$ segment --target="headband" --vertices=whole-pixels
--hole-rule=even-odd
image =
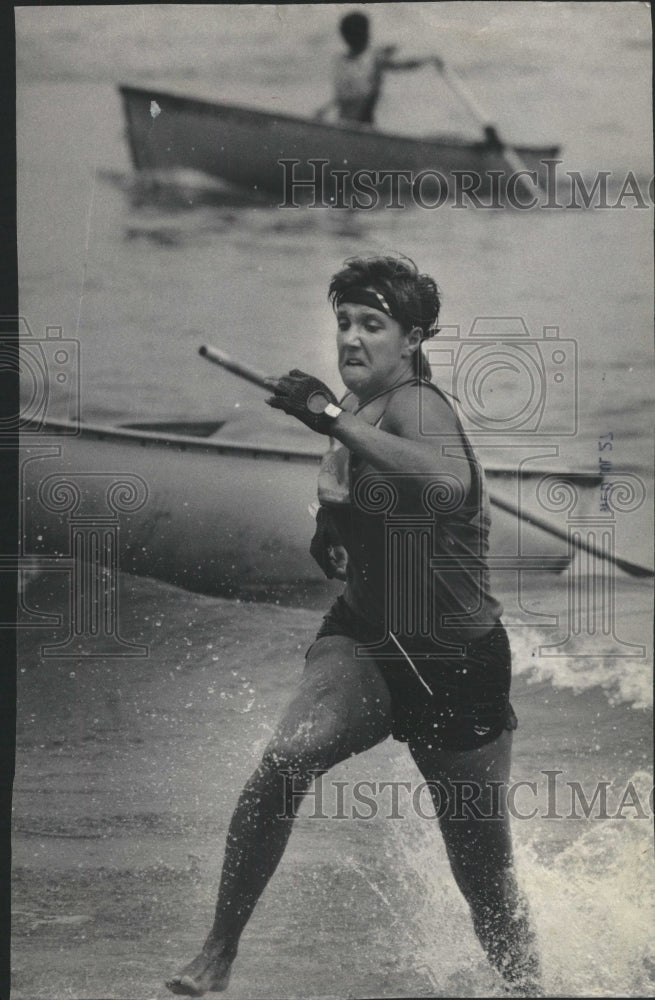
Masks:
[[[432,336],[438,331],[432,327],[428,331],[424,329],[423,324],[420,318],[408,317],[406,312],[404,316],[395,315],[390,307],[386,298],[379,292],[372,288],[356,286],[344,291],[336,300],[335,304],[337,308],[345,303],[364,305],[384,313],[389,317],[399,322],[403,325],[407,318],[411,318],[414,324],[422,329],[425,338]]]
[[[385,313],[389,318],[396,319],[393,314],[384,296],[380,293],[370,288],[355,287],[346,290],[340,295],[336,302],[337,307],[345,303],[358,304],[368,306],[378,311]]]

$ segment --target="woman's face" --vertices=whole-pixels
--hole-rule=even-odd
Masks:
[[[361,400],[391,386],[404,374],[411,370],[412,338],[404,333],[399,323],[382,312],[369,306],[344,302],[336,309],[338,361],[339,369],[344,385]]]

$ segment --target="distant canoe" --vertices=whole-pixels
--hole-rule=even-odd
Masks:
[[[413,179],[426,172],[420,186],[421,198],[435,200],[435,193],[452,194],[456,171],[471,171],[480,177],[479,197],[491,191],[492,170],[508,177],[513,172],[503,155],[501,146],[486,141],[474,142],[457,136],[435,135],[414,138],[377,131],[368,126],[335,124],[242,106],[207,101],[153,90],[120,86],[127,127],[127,135],[134,167],[139,171],[195,170],[247,190],[253,194],[274,195],[277,204],[318,199],[329,205],[330,199],[344,196],[332,171],[347,169],[349,181],[359,172],[409,171]],[[559,147],[512,146],[526,167],[545,178],[545,168],[540,161],[558,156]],[[290,188],[291,181],[312,180],[312,186]],[[365,190],[377,186],[368,178],[361,178]],[[371,197],[360,191],[359,198],[366,208]],[[293,165],[282,166],[280,161],[298,161]],[[436,176],[435,171],[445,179],[447,189]],[[377,177],[378,188],[387,192]]]
[[[320,445],[302,428],[275,443],[276,432],[246,413],[234,420],[234,410],[222,421],[199,423],[157,423],[135,426],[106,426],[47,420],[37,434],[24,433],[21,460],[22,531],[21,554],[29,562],[53,565],[53,555],[71,560],[71,524],[104,525],[118,522],[120,566],[123,570],[168,581],[193,591],[214,594],[246,593],[269,586],[314,586],[324,578],[307,551],[314,526],[307,506],[315,500]],[[533,472],[491,467],[486,472],[494,510],[490,548],[497,573],[515,572],[518,565],[526,572],[561,571],[571,562],[572,551],[567,541],[566,513],[545,515],[536,493],[547,474],[577,487],[581,509],[596,503],[600,477],[594,474]],[[511,511],[521,508],[521,519]]]

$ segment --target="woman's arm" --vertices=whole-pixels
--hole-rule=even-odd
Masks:
[[[389,399],[383,418],[383,428],[372,427],[363,417],[345,410],[333,421],[324,414],[326,404],[338,402],[333,392],[319,379],[295,369],[279,379],[267,379],[266,383],[276,393],[265,402],[294,416],[319,433],[331,435],[375,468],[384,471],[403,473],[409,475],[437,477],[441,475],[457,479],[466,492],[470,484],[470,468],[456,418],[448,403],[437,393],[417,384],[399,387]]]
[[[466,492],[470,485],[470,469],[455,416],[449,405],[435,392],[413,386],[398,391],[389,402],[383,421],[384,429],[372,426],[361,417],[344,410],[332,424],[331,435],[376,469],[407,474],[456,477]]]

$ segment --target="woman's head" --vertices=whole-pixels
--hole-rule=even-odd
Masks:
[[[436,334],[441,301],[437,283],[428,275],[420,274],[412,261],[407,258],[382,256],[362,258],[358,257],[347,259],[344,268],[332,277],[327,295],[338,316],[360,312],[367,309],[372,315],[376,311],[398,324],[409,349],[409,360],[414,373],[425,379],[431,379],[430,368],[420,349],[421,342]]]

